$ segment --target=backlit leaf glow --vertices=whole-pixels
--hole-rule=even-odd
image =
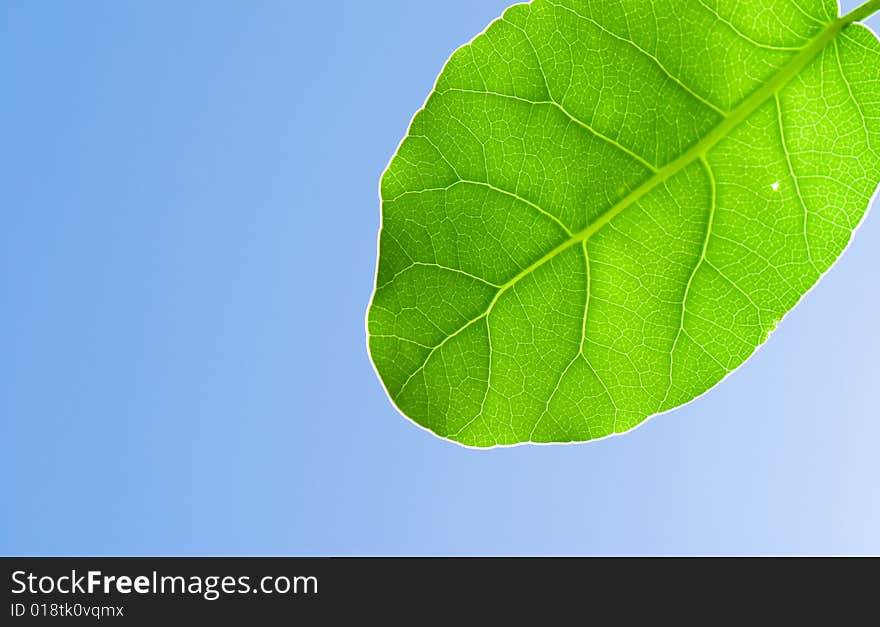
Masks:
[[[835,2],[825,0],[538,0],[514,6],[450,58],[381,179],[382,221],[376,286],[367,321],[370,356],[391,400],[404,415],[443,438],[474,447],[586,441],[628,431],[650,417],[694,400],[742,364],[840,256],[865,214],[880,179],[880,42],[860,21],[880,8],[876,0],[839,19]]]

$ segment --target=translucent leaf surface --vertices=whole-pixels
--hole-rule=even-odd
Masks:
[[[367,319],[370,355],[389,396],[402,413],[439,436],[472,446],[585,441],[627,431],[653,415],[692,401],[743,363],[842,253],[864,215],[880,178],[880,41],[858,21],[880,8],[877,0],[840,19],[832,0],[536,0],[513,6],[471,42],[453,53],[381,179],[382,220],[376,288]]]

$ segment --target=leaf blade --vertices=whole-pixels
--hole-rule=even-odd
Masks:
[[[880,67],[880,51],[869,31],[835,19],[818,28],[815,18],[803,46],[756,45],[766,64],[777,64],[776,73],[728,111],[683,83],[672,67],[629,32],[605,26],[579,12],[607,6],[643,9],[644,3],[566,3],[539,0],[512,8],[451,58],[383,178],[383,232],[396,230],[410,261],[455,271],[497,287],[455,301],[464,310],[457,327],[439,340],[421,331],[450,319],[440,314],[447,296],[467,292],[463,278],[436,280],[422,290],[378,283],[368,316],[371,355],[393,401],[408,417],[445,438],[478,447],[534,441],[584,441],[630,429],[650,417],[698,397],[745,361],[842,251],[867,206],[859,201],[880,177],[880,166],[872,145],[880,145],[880,123],[861,103],[876,101],[878,75],[864,67]],[[579,34],[603,56],[601,42],[616,41],[644,73],[639,77],[656,91],[646,95],[628,78],[617,86],[628,111],[660,101],[680,103],[649,119],[638,134],[626,135],[626,116],[607,115],[593,88],[571,79],[560,97],[563,64],[549,69],[541,46],[553,46],[553,36],[530,35],[553,17],[556,31]],[[865,152],[837,160],[848,170],[863,168],[855,182],[821,178],[830,165],[827,157],[814,164],[809,143],[827,143],[823,156],[834,155],[840,137],[851,138],[856,117],[863,128]],[[521,204],[515,208],[497,198],[453,195],[448,191],[464,180]],[[439,194],[426,205],[414,204],[394,187],[406,187],[407,179]],[[417,359],[389,342],[389,335],[418,344],[423,348]],[[715,24],[744,39],[736,16],[716,17]],[[400,324],[413,311],[429,320],[420,331]],[[856,112],[828,116],[849,98]],[[801,130],[829,118],[834,122],[811,135]],[[379,275],[403,261],[384,260],[380,251]],[[809,208],[806,198],[835,200],[826,207]],[[592,97],[597,113],[587,120],[581,112]],[[389,376],[398,360],[410,374]],[[767,210],[773,224],[759,224],[760,208]],[[785,108],[797,119],[786,133]],[[701,11],[692,4],[672,3],[685,12]],[[826,93],[842,100],[831,108]],[[857,76],[846,81],[845,66]]]

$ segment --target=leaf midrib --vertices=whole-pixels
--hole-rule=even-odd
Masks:
[[[844,28],[859,17],[852,18],[854,12],[832,22],[809,44],[768,81],[733,110],[710,132],[678,157],[661,168],[647,180],[628,194],[582,230],[575,233],[568,239],[500,286],[498,293],[489,307],[489,311],[501,294],[520,280],[570,247],[587,240],[625,209],[642,198],[655,188],[699,159],[751,115],[805,68]],[[880,4],[879,0],[868,4]]]
[[[417,374],[423,370],[433,354],[449,341],[477,322],[488,317],[503,294],[521,280],[572,246],[585,242],[624,210],[641,199],[656,187],[707,154],[713,147],[744,121],[796,76],[850,24],[859,21],[880,10],[880,0],[871,0],[829,24],[768,81],[727,114],[715,128],[678,157],[658,170],[647,180],[628,194],[582,230],[574,233],[570,237],[501,285],[485,311],[467,322],[431,349],[420,366],[410,374],[398,390],[399,395]]]

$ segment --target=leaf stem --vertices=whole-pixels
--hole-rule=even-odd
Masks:
[[[861,21],[869,17],[880,10],[880,0],[869,0],[869,1],[858,7],[849,13],[839,18],[838,23],[839,21],[843,27],[854,22]]]

